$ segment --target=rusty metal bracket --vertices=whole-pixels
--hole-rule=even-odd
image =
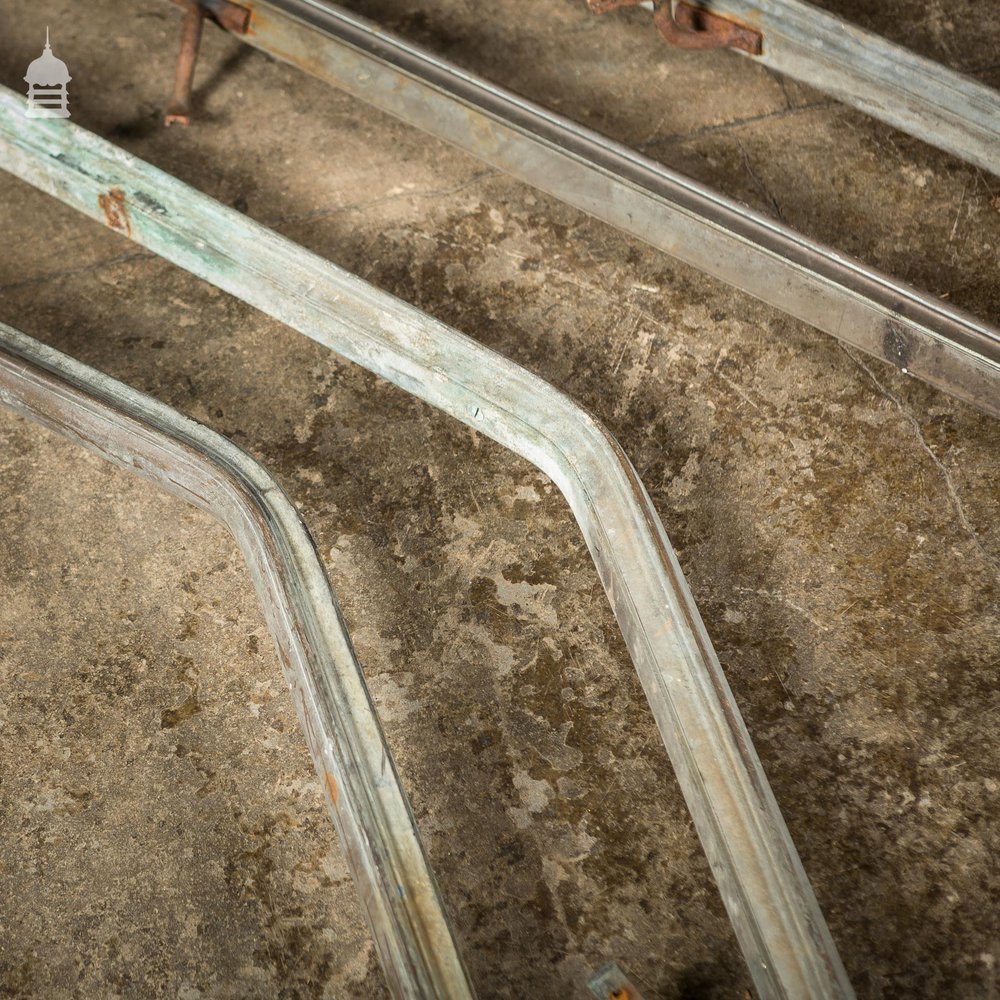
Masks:
[[[181,39],[175,68],[174,91],[164,115],[164,125],[179,124],[188,125],[190,121],[193,81],[204,21],[210,19],[229,32],[239,35],[248,33],[252,15],[250,9],[228,0],[173,0],[186,11],[182,23]]]
[[[652,5],[654,23],[665,41],[676,47],[692,50],[735,49],[751,55],[761,55],[763,51],[763,36],[759,31],[682,0],[662,0]],[[637,6],[650,7],[649,0],[587,0],[590,10],[598,15],[625,7]]]
[[[763,54],[764,36],[759,30],[681,0],[677,0],[672,10],[669,0],[665,0],[654,13],[654,21],[665,39],[670,43],[679,47],[700,49],[725,48],[741,51],[750,55],[758,56]]]

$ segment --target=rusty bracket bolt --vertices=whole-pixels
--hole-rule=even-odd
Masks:
[[[174,91],[164,115],[164,125],[179,124],[188,125],[190,120],[193,80],[204,20],[210,18],[226,30],[238,34],[247,34],[252,16],[250,10],[228,0],[204,0],[200,3],[189,0],[176,0],[185,10],[179,51],[175,69]]]
[[[655,0],[653,10],[653,20],[664,39],[673,46],[691,50],[703,50],[724,48],[737,49],[752,55],[761,55],[763,50],[763,38],[761,32],[710,12],[706,9],[683,0]],[[592,12],[600,14],[625,7],[642,5],[643,0],[587,0]]]

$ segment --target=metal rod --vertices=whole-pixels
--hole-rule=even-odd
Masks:
[[[23,98],[0,88],[0,166],[350,360],[374,372],[516,452],[545,472],[565,494],[594,560],[669,755],[757,989],[764,998],[851,997],[853,992],[710,640],[658,516],[635,471],[614,438],[584,410],[539,378],[454,330],[72,123],[23,119]],[[109,219],[101,203],[110,197],[118,211]]]
[[[390,987],[397,998],[471,998],[473,994],[404,792],[339,609],[309,533],[292,503],[267,471],[228,440],[157,401],[0,323],[0,403],[206,511],[228,527],[247,561],[274,642]]]
[[[829,94],[889,124],[992,173],[1000,175],[1000,93],[967,76],[947,68],[801,0],[698,0],[697,6],[755,29],[763,35],[763,53],[754,60]],[[974,32],[974,22],[961,25],[960,32]]]
[[[1000,418],[1000,329],[822,245],[607,138],[460,69],[416,45],[398,39],[363,18],[319,0],[247,0],[253,16],[245,41],[445,140],[504,171],[809,324]]]
[[[174,124],[188,125],[190,120],[192,89],[197,58],[202,32],[204,16],[197,3],[191,3],[186,9],[183,20],[181,40],[175,70],[174,92],[164,116],[164,124],[168,126]]]

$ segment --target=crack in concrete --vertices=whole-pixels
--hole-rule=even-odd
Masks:
[[[150,252],[142,251],[135,251],[92,262],[88,264],[64,268],[41,275],[0,286],[0,293],[12,292],[27,288],[42,286],[56,279],[75,275],[100,271],[106,267],[142,260],[149,260],[156,256]]]
[[[785,218],[777,200],[765,182],[754,170],[746,149],[738,138],[737,145],[740,151],[744,168],[756,188],[770,203],[779,221],[786,222]]]
[[[635,145],[635,149],[645,152],[660,145],[687,141],[734,130],[758,123],[781,120],[807,111],[827,109],[837,106],[838,102],[831,99],[825,99],[748,117],[714,125],[704,126],[681,133],[677,133],[650,139]]]
[[[977,532],[969,520],[951,472],[936,454],[927,441],[918,420],[910,413],[901,400],[885,387],[868,364],[844,345],[839,344],[840,348],[869,378],[883,397],[893,403],[902,417],[911,427],[921,448],[928,456],[941,475],[955,515],[962,529],[969,537],[982,558],[993,570],[1000,581],[1000,560],[993,556],[983,544]]]

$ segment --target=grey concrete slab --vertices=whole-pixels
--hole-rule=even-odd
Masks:
[[[56,53],[70,65],[73,118],[526,365],[587,405],[613,429],[636,464],[670,533],[860,997],[981,997],[995,992],[998,942],[1000,454],[998,424],[330,89],[208,30],[199,67],[197,117],[190,130],[162,130],[158,114],[169,88],[180,17],[163,3],[1,4],[0,83],[17,87],[49,24]],[[583,971],[615,958],[652,997],[742,997],[750,983],[584,544],[551,483],[500,448],[6,175],[0,177],[0,319],[146,390],[230,436],[273,469],[312,527],[351,629],[482,996],[582,996]],[[382,995],[381,979],[249,581],[231,541],[210,520],[19,420],[0,413],[0,981],[12,997],[341,997]],[[480,73],[628,142],[816,236],[994,321],[999,318],[1000,185],[973,168],[732,56],[667,51],[638,11],[596,19],[571,0],[546,4],[371,1],[356,8]],[[874,11],[831,0],[825,6],[995,84],[1000,20],[987,2],[895,3]]]

